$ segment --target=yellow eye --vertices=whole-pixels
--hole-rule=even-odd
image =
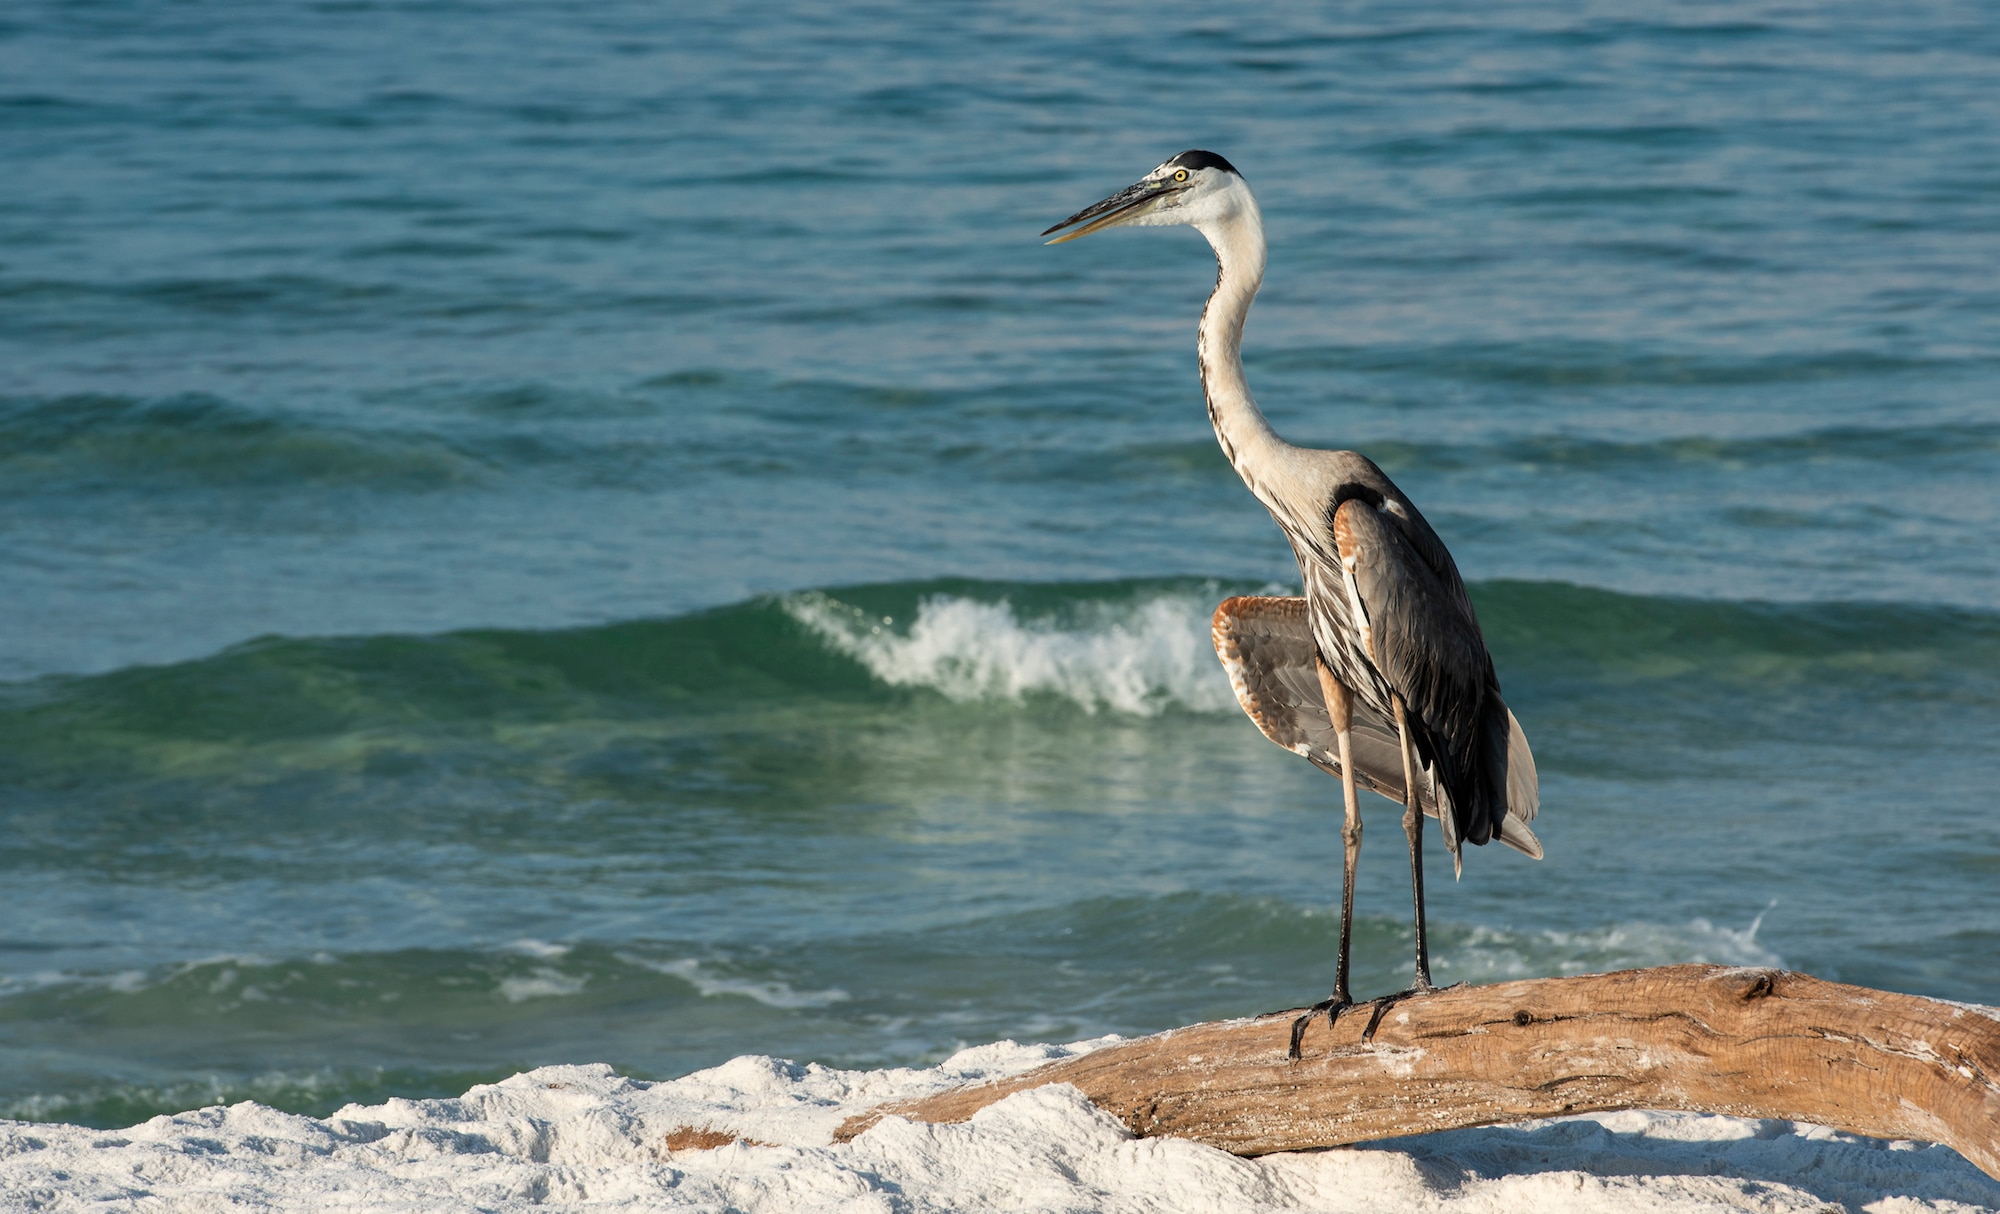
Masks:
[[[1185,182],[1189,176],[1188,170],[1184,169],[1178,169],[1174,175],[1175,182]]]

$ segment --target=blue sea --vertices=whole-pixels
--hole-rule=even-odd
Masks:
[[[1260,191],[1272,268],[1246,338],[1248,376],[1282,434],[1370,454],[1421,506],[1455,553],[1541,772],[1544,861],[1470,848],[1460,882],[1432,849],[1432,944],[1441,981],[1483,981],[1692,960],[1789,966],[1846,982],[2000,1004],[2000,22],[1981,4],[1367,3],[1254,11],[1185,4],[748,4],[15,0],[0,20],[0,1116],[106,1125],[241,1098],[319,1114],[351,1101],[446,1094],[538,1064],[598,1061],[661,1078],[753,1051],[846,1066],[920,1064],[995,1038],[1060,1041],[1291,1007],[1327,992],[1339,922],[1339,785],[1257,735],[1208,649],[1207,614],[1225,594],[1297,586],[1288,547],[1216,449],[1194,372],[1193,329],[1214,265],[1191,231],[1118,231],[1052,250],[1035,233],[1189,147],[1218,150]],[[1358,893],[1357,990],[1404,986],[1411,946],[1399,809],[1371,797]]]

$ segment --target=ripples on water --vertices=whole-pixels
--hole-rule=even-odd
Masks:
[[[1896,988],[2000,1002],[2000,854],[1986,765],[2000,719],[2000,421],[1995,28],[1977,8],[1396,6],[1230,22],[1188,7],[658,11],[651,6],[17,5],[1,23],[0,392],[0,844],[0,1113],[109,1123],[246,1094],[298,1109],[462,1086],[531,1063],[592,1059],[665,1075],[751,1049],[863,1065],[939,1057],[961,1041],[1133,1032],[1296,1001],[1327,982],[1338,858],[1333,784],[1256,737],[1205,652],[1205,611],[1223,593],[1290,581],[1288,552],[1213,447],[1192,373],[1192,326],[1212,270],[1191,233],[1122,233],[1044,250],[1032,234],[1188,145],[1222,149],[1258,187],[1272,231],[1272,274],[1248,332],[1251,380],[1288,436],[1370,452],[1419,500],[1457,553],[1544,776],[1546,863],[1481,852],[1433,894],[1442,974],[1476,979],[1687,959],[1786,964]],[[1359,978],[1396,985],[1406,961],[1397,839],[1376,830],[1362,871]]]

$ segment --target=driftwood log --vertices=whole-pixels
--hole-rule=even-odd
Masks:
[[[2000,1010],[1855,987],[1779,970],[1684,965],[1585,976],[1456,988],[1394,1005],[1366,1042],[1367,1008],[1345,1014],[1331,1031],[1322,1018],[1307,1032],[1300,1061],[1286,1058],[1292,1013],[1190,1026],[1059,1061],[1010,1079],[962,1086],[927,1098],[886,1105],[847,1121],[835,1136],[844,1142],[886,1116],[955,1123],[1015,1091],[1068,1082],[1139,1135],[1190,1138],[1243,1156],[1337,1145],[1479,1125],[1638,1107],[1812,1122],[1871,1136],[1943,1142],[2000,1180]]]

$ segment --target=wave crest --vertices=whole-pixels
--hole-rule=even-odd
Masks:
[[[923,598],[906,630],[899,630],[893,617],[872,615],[821,592],[805,592],[785,599],[786,612],[833,648],[863,664],[876,679],[891,686],[928,688],[958,702],[989,700],[1018,702],[1032,695],[1056,696],[1092,712],[1105,709],[1148,717],[1171,709],[1222,714],[1236,709],[1230,688],[1214,657],[1208,622],[1218,595],[1166,594],[1115,602],[1084,602],[1066,616],[1023,617],[1007,599],[991,602],[944,594]]]

